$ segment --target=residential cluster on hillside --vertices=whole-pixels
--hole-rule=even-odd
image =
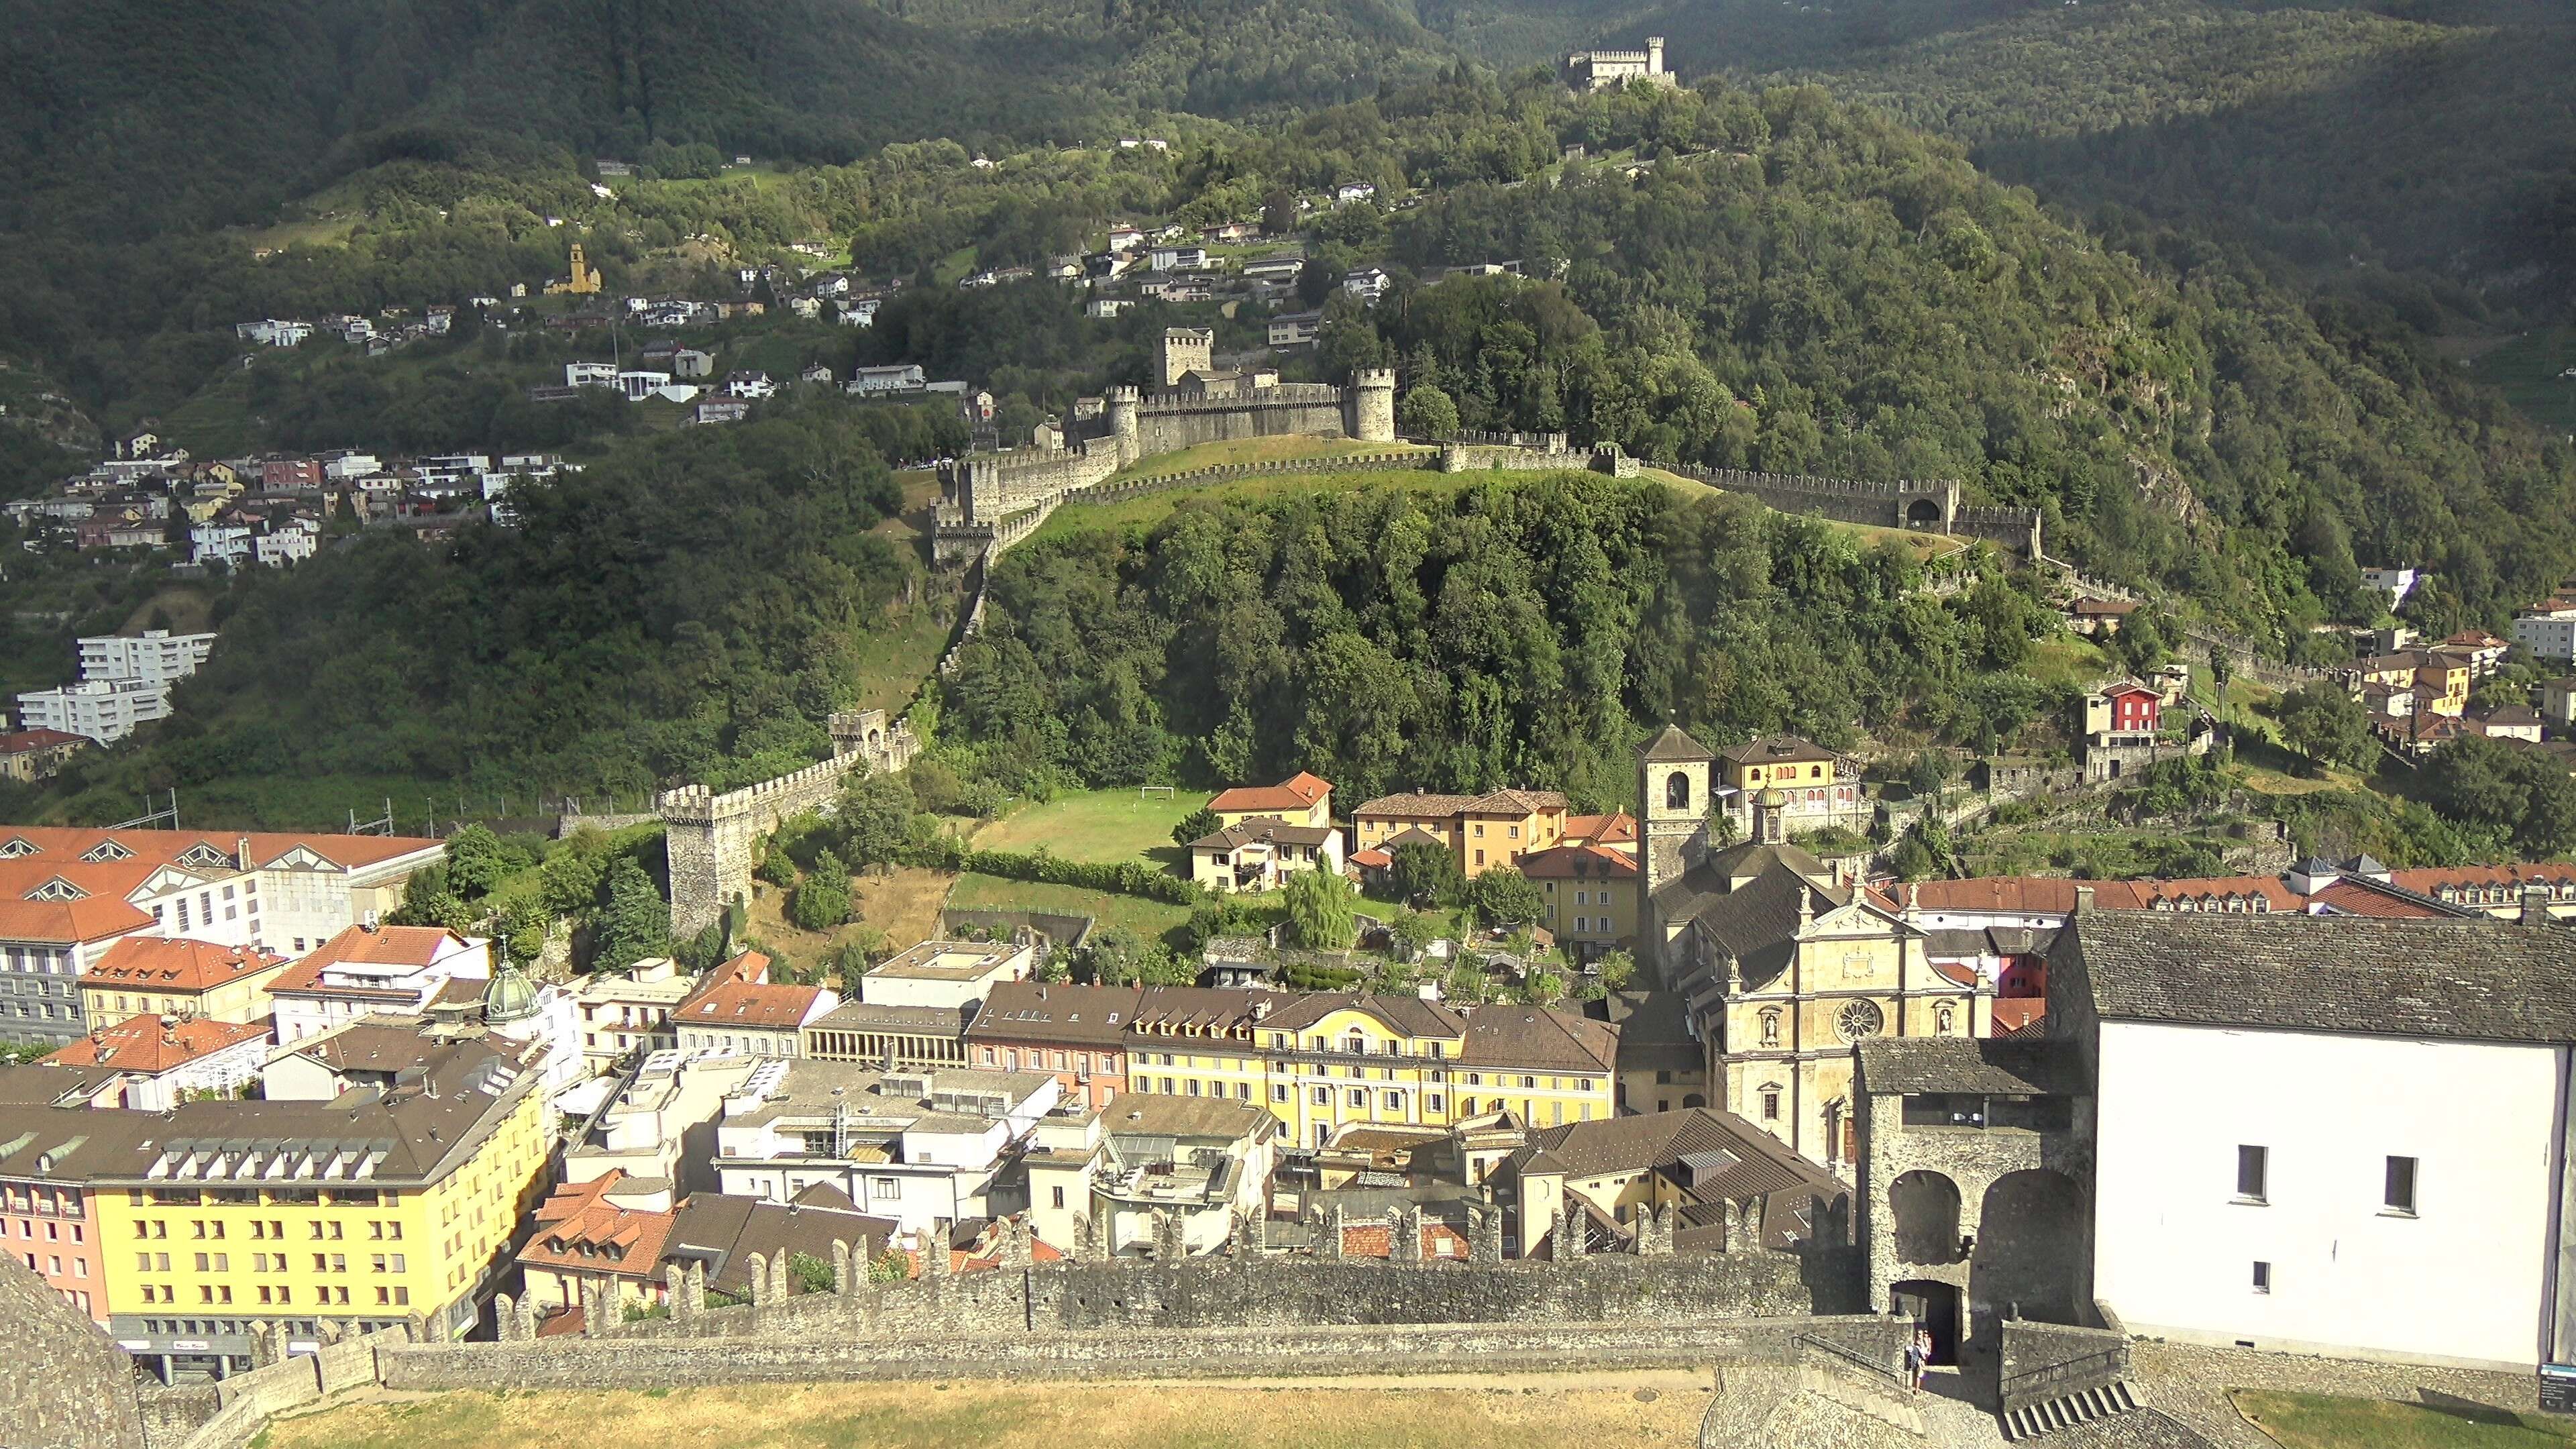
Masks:
[[[201,461],[149,431],[121,441],[113,455],[85,472],[59,481],[39,497],[10,502],[5,510],[26,529],[25,548],[74,547],[85,553],[169,550],[176,569],[287,567],[311,557],[321,548],[329,519],[339,515],[367,527],[401,528],[425,538],[445,537],[473,517],[507,521],[506,491],[513,480],[549,477],[572,466],[554,454],[467,452],[410,457],[351,448]]]
[[[71,736],[102,745],[124,738],[141,724],[167,717],[173,685],[194,673],[211,651],[214,633],[175,634],[168,629],[148,629],[135,636],[111,635],[78,639],[79,680],[52,689],[20,693],[17,703],[22,733]],[[61,753],[31,758],[19,778],[47,778],[59,768]],[[40,751],[44,746],[31,740],[24,748]]]

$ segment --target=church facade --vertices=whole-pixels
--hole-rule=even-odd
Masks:
[[[1847,1178],[1854,1170],[1857,1138],[1852,1080],[1856,1043],[1884,1037],[1981,1037],[1989,1032],[1996,985],[1957,965],[1935,965],[1925,950],[1925,932],[1900,920],[1894,905],[1785,838],[1788,800],[1767,788],[1752,801],[1749,838],[1730,843],[1710,829],[1716,754],[1670,725],[1639,753],[1640,952],[1660,986],[1680,999],[1690,1030],[1702,1047],[1716,1101]]]

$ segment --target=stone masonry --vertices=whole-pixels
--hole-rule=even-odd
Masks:
[[[831,758],[785,776],[721,794],[695,784],[664,791],[657,799],[658,813],[665,823],[674,937],[685,938],[720,920],[731,902],[748,899],[757,843],[784,821],[805,811],[830,811],[845,778],[855,771],[894,772],[907,768],[920,745],[908,723],[888,720],[882,709],[834,714],[829,722],[835,751]]]

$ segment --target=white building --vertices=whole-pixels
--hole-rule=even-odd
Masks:
[[[579,995],[583,1050],[593,1074],[605,1074],[629,1056],[676,1048],[679,1042],[672,1014],[694,989],[694,982],[668,957],[640,960],[625,974],[601,972],[585,977]]]
[[[2576,1355],[2576,1226],[2559,1212],[2572,1190],[2566,1105],[2576,1024],[2576,936],[2540,927],[2346,917],[2083,910],[2052,960],[2051,1019],[2097,1066],[2092,1295],[2113,1306],[2133,1335],[2353,1357],[2530,1369]]]
[[[1060,1101],[1061,1088],[1055,1074],[964,1071],[885,1074],[849,1065],[808,1060],[764,1062],[741,1091],[728,1098],[716,1131],[715,1167],[725,1194],[785,1202],[817,1183],[837,1187],[871,1215],[897,1219],[905,1230],[923,1229],[935,1221],[988,1216],[994,1179],[1035,1127]]]
[[[936,940],[924,942],[875,967],[859,978],[859,1000],[868,1005],[959,1008],[981,1003],[999,982],[1027,980],[1033,971],[1034,951],[1029,945]]]
[[[310,323],[294,320],[264,319],[259,321],[236,324],[237,336],[243,340],[255,342],[265,346],[291,348],[299,345],[311,335],[313,329]]]
[[[191,561],[199,566],[219,562],[230,568],[240,567],[252,559],[256,551],[256,536],[249,524],[237,523],[207,522],[193,525],[191,529]]]
[[[2360,571],[2365,586],[2386,594],[2391,608],[2401,603],[2420,581],[2419,571],[2413,568],[2379,567],[2365,567]]]
[[[2526,610],[2517,616],[2511,627],[2512,642],[2528,649],[2539,659],[2554,662],[2576,661],[2576,606],[2551,606]]]
[[[192,675],[208,656],[216,636],[213,632],[175,636],[170,630],[148,630],[136,637],[112,636],[84,637],[78,641],[82,679],[136,679],[165,684]]]
[[[312,557],[318,549],[319,524],[311,519],[300,518],[287,521],[254,538],[254,558],[259,565],[270,567],[283,567]]]
[[[128,736],[140,725],[167,717],[169,710],[168,689],[138,680],[112,681],[101,680],[77,683],[18,695],[21,729],[53,729],[84,736],[104,745]]]
[[[269,983],[278,1043],[286,1046],[371,1014],[418,1014],[449,993],[478,1000],[492,973],[490,943],[437,927],[357,925],[338,933]]]
[[[619,369],[615,362],[575,361],[564,364],[564,385],[570,387],[594,386],[601,387],[614,387],[618,385]]]
[[[684,1052],[674,1049],[653,1052],[585,1125],[564,1153],[563,1180],[571,1184],[590,1183],[622,1170],[629,1178],[628,1191],[644,1196],[635,1206],[667,1211],[687,1192],[682,1180],[705,1164],[684,1164],[684,1146],[690,1133],[718,1119],[726,1100],[742,1089],[760,1063],[751,1057],[720,1052]]]
[[[855,369],[847,389],[851,393],[862,396],[878,395],[921,390],[926,384],[924,371],[918,364],[863,366]]]

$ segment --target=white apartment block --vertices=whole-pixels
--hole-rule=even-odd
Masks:
[[[216,637],[214,633],[175,635],[167,630],[148,630],[138,637],[113,636],[85,637],[78,640],[81,676],[84,680],[140,680],[165,684],[190,675],[206,660]]]
[[[99,680],[69,684],[50,690],[23,693],[17,697],[22,729],[53,729],[79,735],[105,745],[125,738],[141,725],[167,717],[169,710],[169,687],[138,680]]]
[[[2525,611],[2513,621],[2510,632],[2513,643],[2525,647],[2542,660],[2565,663],[2576,659],[2576,607]]]

